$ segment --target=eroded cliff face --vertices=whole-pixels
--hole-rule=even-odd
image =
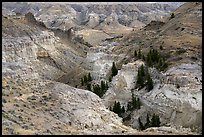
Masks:
[[[5,65],[9,63],[15,65],[19,66],[21,64],[30,68],[31,73],[38,73],[39,77],[43,78],[47,78],[52,80],[56,80],[66,73],[71,71],[75,68],[80,64],[84,62],[84,58],[86,55],[86,45],[81,50],[82,44],[80,43],[74,45],[74,40],[68,42],[63,39],[65,38],[59,38],[57,34],[57,30],[54,32],[45,28],[41,29],[40,26],[36,25],[37,21],[33,17],[21,17],[21,19],[17,19],[10,17],[3,17],[3,28],[2,47],[2,51],[3,56],[2,60]],[[32,75],[28,75],[27,74],[28,78],[32,78]],[[65,36],[69,32],[63,32]],[[13,32],[10,31],[13,29]],[[33,18],[33,20],[29,19]],[[19,75],[22,76],[24,75]]]
[[[136,31],[124,36],[115,36],[104,32],[104,30],[93,30],[98,21],[98,16],[93,13],[87,25],[87,28],[81,30],[70,25],[55,28],[55,22],[51,28],[48,24],[36,21],[35,17],[31,14],[11,16],[2,16],[2,85],[2,127],[3,134],[198,134],[191,132],[191,129],[201,131],[202,125],[201,121],[202,117],[202,86],[202,80],[201,61],[199,52],[202,34],[199,28],[200,24],[200,4],[193,3],[192,5],[187,4],[188,12],[183,13],[187,8],[175,12],[175,18],[164,22],[152,22],[143,29]],[[174,40],[170,58],[167,60],[171,63],[165,71],[161,72],[154,68],[148,68],[154,84],[154,88],[148,93],[144,87],[142,90],[135,89],[138,68],[142,65],[146,65],[145,61],[140,59],[136,59],[133,55],[134,50],[142,49],[146,54],[150,45],[158,48],[160,43],[164,42],[164,48],[163,53],[168,53],[170,48],[168,41],[172,39],[172,33],[182,37],[188,36],[188,40]],[[113,77],[106,94],[101,99],[91,91],[80,89],[81,79],[90,72],[94,83],[100,83],[101,80],[107,81],[110,74],[113,61],[115,62],[119,70],[117,75]],[[114,105],[114,101],[120,101],[121,105],[126,107],[129,100],[130,102],[134,93],[142,102],[141,109],[131,112],[131,119],[123,123],[122,118],[113,112],[109,111],[109,107]],[[159,114],[161,121],[161,127],[155,128],[149,128],[143,131],[138,131],[139,125],[138,120],[139,116],[145,124],[147,112],[151,117],[153,113]],[[191,15],[195,13],[198,21],[190,24],[196,26],[194,30],[190,29],[189,24],[183,24],[185,29],[182,31],[171,26],[171,22],[178,26],[179,19],[184,15],[189,18],[182,18],[182,20],[190,21]],[[109,26],[121,25],[116,21],[120,19],[114,13],[105,19],[104,25],[110,22]],[[175,61],[177,46],[181,48],[181,46],[187,44],[185,53],[178,56],[181,60]],[[74,17],[78,13],[68,9],[65,11],[74,12],[69,16]],[[58,7],[51,7],[53,11],[57,12]],[[79,10],[81,7],[76,6],[73,10]],[[192,59],[192,55],[198,59],[196,61]],[[114,32],[115,28],[108,28]],[[82,10],[87,10],[84,6]],[[73,88],[77,85],[79,88]],[[129,114],[127,111],[125,116]]]
[[[166,70],[161,72],[154,68],[149,68],[149,71],[154,82],[154,88],[148,93],[145,88],[140,90],[133,88],[126,90],[132,83],[136,82],[137,76],[137,72],[132,72],[132,80],[127,80],[121,72],[126,69],[122,67],[115,79],[117,78],[117,82],[112,81],[113,87],[112,85],[104,98],[104,102],[108,107],[113,106],[114,100],[119,101],[125,106],[127,106],[127,102],[131,100],[131,95],[132,93],[139,97],[142,103],[141,109],[133,111],[131,114],[131,119],[125,123],[135,128],[139,128],[138,118],[140,117],[143,123],[145,123],[147,113],[151,114],[155,113],[159,115],[161,119],[161,124],[163,125],[175,127],[179,129],[181,127],[190,128],[198,131],[202,131],[202,124],[200,120],[202,119],[202,85],[201,54],[200,54],[202,42],[202,36],[200,28],[202,24],[201,19],[201,3],[187,3],[177,10],[175,12],[175,18],[167,18],[166,22],[152,22],[140,31],[133,32],[128,35],[117,41],[122,46],[115,47],[113,50],[115,54],[128,53],[133,57],[134,50],[138,51],[140,49],[142,50],[142,54],[146,55],[149,49],[149,45],[153,48],[158,50],[161,54],[168,57],[169,66]],[[135,63],[135,66],[140,66],[139,62],[132,60],[127,65]],[[195,26],[193,30],[189,25]],[[179,37],[184,39],[175,38],[175,35]],[[164,46],[162,51],[159,46]],[[183,49],[184,53],[180,53],[181,49]],[[130,54],[129,49],[133,49]],[[121,98],[123,96],[126,101]],[[184,28],[181,30],[178,28]],[[145,63],[144,60],[140,60]],[[129,70],[125,72],[131,71]]]
[[[153,20],[162,20],[162,18],[168,14],[173,11],[183,3],[179,3],[175,4],[171,3],[131,3],[91,3],[87,4],[81,3],[52,3],[35,3],[29,2],[25,3],[21,3],[15,2],[17,3],[2,3],[5,8],[4,10],[13,11],[19,13],[26,14],[24,13],[32,12],[37,18],[39,20],[43,21],[47,27],[64,29],[68,30],[70,27],[77,26],[87,26],[93,28],[98,27],[102,29],[104,25],[119,24],[122,26],[140,28],[145,25],[149,23]],[[113,17],[116,19],[115,22],[107,22],[109,17]]]
[[[56,82],[61,77],[77,68],[81,64],[84,62],[86,56],[85,52],[86,46],[77,42],[72,48],[74,39],[66,42],[64,37],[59,38],[59,32],[46,29],[42,29],[37,26],[35,19],[24,17],[17,19],[14,17],[3,17],[3,23],[2,52],[3,56],[2,61],[3,68],[2,77],[2,92],[3,96],[2,109],[3,120],[2,122],[3,130],[2,128],[3,134],[118,134],[123,133],[132,134],[138,132],[122,124],[122,118],[119,117],[114,113],[106,109],[101,100],[97,95],[89,91],[74,88],[64,84]],[[79,52],[82,50],[75,50],[75,48],[79,48],[83,45],[84,47],[83,52]],[[10,33],[11,29],[16,29]],[[83,74],[83,64],[81,68]],[[14,25],[17,28],[13,28]],[[66,36],[66,33],[62,35]],[[17,36],[16,32],[19,33]]]

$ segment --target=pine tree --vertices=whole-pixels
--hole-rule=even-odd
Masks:
[[[127,111],[132,110],[132,105],[131,104],[133,103],[129,102],[128,101],[127,107]]]
[[[172,13],[170,19],[171,19],[175,17],[174,13]]]
[[[152,66],[152,61],[151,54],[149,52],[147,55],[147,62],[148,66],[152,67],[150,66]]]
[[[87,76],[85,74],[84,79],[84,80],[85,85],[88,81],[87,80]]]
[[[114,110],[112,111],[116,113],[117,111],[117,102],[115,100],[114,105],[112,110]]]
[[[146,120],[145,129],[150,127],[151,121],[149,119],[149,115],[147,114]]]
[[[110,83],[112,81],[112,77],[110,75],[109,80]]]
[[[156,68],[160,69],[163,65],[163,58],[160,58],[158,63],[158,67]]]
[[[89,82],[87,85],[87,90],[91,91],[91,84]]]
[[[112,69],[112,77],[116,75],[117,75],[118,71],[115,65],[115,62],[113,62]]]
[[[156,127],[160,127],[160,122],[161,124],[159,116],[157,114],[156,116]]]
[[[155,48],[155,62],[158,63],[160,56],[157,50]]]
[[[151,120],[151,127],[159,127],[161,122],[160,121],[159,115],[158,117],[156,114],[153,114],[153,116]]]
[[[108,82],[106,80],[105,89],[107,91],[109,87],[108,85]]]
[[[134,54],[134,56],[137,57],[137,51],[135,49]]]
[[[125,113],[125,107],[123,105],[122,109],[122,113]]]
[[[144,85],[144,79],[143,78],[144,72],[141,71],[141,67],[139,68],[138,69],[137,82],[136,83],[137,85],[135,86],[139,87],[143,87]]]
[[[137,98],[137,109],[140,109],[141,107],[141,103],[139,98]]]
[[[143,63],[140,68],[141,76],[145,76],[145,73]]]
[[[148,92],[153,89],[153,80],[151,78],[149,73],[148,72],[147,79],[147,90]]]
[[[112,109],[114,113],[119,114],[117,115],[121,116],[121,114],[123,111],[121,107],[120,102],[116,102],[115,100],[114,104],[113,109]]]
[[[89,82],[92,81],[91,75],[92,74],[88,73],[88,77],[87,81]]]
[[[109,110],[112,111],[113,111],[110,105]]]
[[[132,105],[135,110],[137,108],[137,104],[136,97],[132,96]]]
[[[100,86],[97,84],[93,86],[94,94],[95,92],[98,96],[98,94],[100,90]]]
[[[120,102],[117,102],[117,111],[118,113],[116,114],[120,114],[121,112],[121,107]]]
[[[104,81],[101,81],[101,91],[104,91],[106,87],[105,88],[105,84]]]

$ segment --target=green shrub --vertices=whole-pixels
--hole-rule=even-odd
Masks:
[[[172,13],[170,17],[170,19],[171,19],[175,17],[174,13]]]

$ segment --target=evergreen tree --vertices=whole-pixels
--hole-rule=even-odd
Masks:
[[[155,49],[152,49],[152,51],[150,55],[151,55],[152,61],[153,62],[157,61],[155,60],[156,58],[156,53]]]
[[[156,115],[154,113],[151,120],[151,127],[155,127],[156,125]]]
[[[135,49],[134,54],[134,56],[137,57],[137,51]]]
[[[160,123],[160,119],[158,115],[154,114],[153,115],[153,116],[151,120],[151,127],[159,127],[161,122]]]
[[[151,54],[149,52],[147,55],[147,62],[148,66],[152,67],[150,66],[152,66],[152,61]]]
[[[115,100],[113,108],[113,112],[114,112],[120,116],[121,116],[122,109],[121,108],[120,102],[116,102]]]
[[[131,104],[133,103],[129,102],[128,101],[127,107],[127,111],[132,110],[132,105]]]
[[[92,74],[88,73],[88,77],[87,81],[89,82],[92,81],[91,75]]]
[[[160,55],[156,49],[155,50],[155,62],[158,63],[160,56]]]
[[[110,75],[109,80],[110,83],[112,81],[112,77]]]
[[[108,85],[108,82],[106,80],[105,89],[107,91],[109,87]]]
[[[84,79],[84,80],[85,85],[88,81],[87,80],[87,76],[85,74]]]
[[[160,69],[163,65],[163,58],[160,58],[158,63],[158,67],[156,68]]]
[[[122,109],[122,113],[125,113],[125,107],[123,105]]]
[[[99,93],[101,89],[99,85],[97,83],[95,87],[94,85],[95,91],[97,93]]]
[[[159,116],[157,114],[156,116],[156,127],[160,127],[160,122],[161,124]]]
[[[113,111],[110,105],[109,110],[112,111]]]
[[[141,103],[139,98],[137,98],[137,109],[140,109],[142,104]]]
[[[175,17],[174,13],[172,13],[170,19],[171,19]]]
[[[148,72],[147,79],[147,90],[148,92],[153,89],[153,80],[151,78],[149,73]]]
[[[137,102],[136,97],[133,96],[132,99],[132,105],[135,110],[137,107]]]
[[[140,117],[138,118],[139,126],[140,130],[144,130],[146,128],[143,126],[143,122],[142,124]]]
[[[138,69],[137,82],[136,83],[137,85],[135,86],[139,87],[143,87],[144,85],[144,80],[143,75],[145,74],[141,71],[141,67],[139,68]]]
[[[87,85],[87,90],[91,91],[91,84],[89,82]]]
[[[101,81],[101,91],[104,91],[106,89],[104,81]]]
[[[117,114],[120,114],[121,112],[121,107],[120,102],[117,102]]]
[[[112,69],[112,77],[116,75],[117,75],[118,71],[115,65],[115,62],[113,62]]]
[[[115,100],[114,105],[112,110],[114,110],[112,111],[116,113],[117,111],[117,102]]]
[[[140,68],[140,70],[141,76],[145,76],[145,73],[143,63]]]
[[[149,118],[149,117],[148,113],[146,119],[145,129],[150,127],[151,122]]]

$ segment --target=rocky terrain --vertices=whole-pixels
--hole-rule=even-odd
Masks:
[[[201,52],[202,42],[202,30],[200,30],[202,23],[201,19],[202,7],[201,3],[186,3],[174,12],[175,18],[167,18],[165,22],[152,22],[139,31],[133,32],[117,42],[124,45],[113,48],[113,51],[118,54],[125,53],[129,53],[133,55],[133,51],[141,49],[145,55],[150,47],[157,49],[165,55],[167,55],[167,60],[169,64],[168,68],[165,70],[160,72],[154,68],[149,69],[154,80],[154,88],[149,93],[144,89],[139,90],[132,89],[133,93],[137,95],[141,100],[144,106],[142,106],[141,112],[135,112],[132,116],[133,119],[130,120],[130,125],[137,126],[136,119],[141,116],[144,115],[143,110],[158,113],[162,119],[162,124],[195,128],[201,130],[202,126],[200,119],[202,119],[202,79],[201,60],[202,56]],[[114,97],[121,101],[120,96],[116,94]],[[127,83],[128,81],[123,78],[124,82],[119,83]],[[160,48],[161,44],[163,47],[162,51]],[[129,101],[131,98],[131,94],[129,94]],[[129,49],[132,49],[132,53],[129,52]],[[121,91],[115,90],[120,94]],[[107,101],[112,100],[108,98]],[[137,76],[136,72],[134,76]],[[129,82],[131,84],[132,81]]]
[[[3,134],[115,134],[132,134],[136,135],[159,134],[201,134],[202,130],[202,80],[201,61],[202,55],[201,50],[202,40],[202,3],[193,2],[191,3],[186,3],[177,9],[175,9],[183,3],[174,4],[168,3],[158,4],[160,3],[144,4],[140,3],[118,4],[76,4],[30,3],[3,3],[2,26],[2,129]],[[149,67],[149,71],[154,83],[154,87],[149,93],[145,88],[139,89],[135,87],[137,77],[138,69],[142,64],[147,66],[147,62],[142,59],[134,58],[134,51],[142,50],[142,54],[146,55],[150,48],[152,47],[161,52],[167,59],[168,67],[161,71],[153,67]],[[132,98],[132,94],[140,98],[142,105],[140,109],[125,112],[123,118],[108,109],[113,106],[115,101],[119,101],[127,110],[127,104]],[[90,84],[100,84],[101,80],[107,81],[109,86],[106,92],[101,98],[83,86],[80,79],[84,78],[89,72],[93,80]],[[139,127],[138,118],[140,118],[144,124],[148,113],[151,117],[154,114],[160,115],[161,127],[151,127],[141,131]],[[110,81],[111,69],[113,61],[118,69],[118,73]],[[124,116],[130,115],[130,120],[124,121]],[[170,14],[173,10],[174,15]]]
[[[84,36],[85,39],[89,39],[87,42],[90,42],[90,44],[97,45],[103,40],[110,36],[114,35],[123,34],[129,33],[132,29],[139,29],[143,27],[149,23],[153,20],[163,20],[164,17],[169,14],[179,6],[184,3],[171,4],[173,3],[140,3],[142,2],[134,3],[89,3],[90,4],[82,3],[51,3],[25,2],[23,3],[19,2],[9,3],[5,2],[3,5],[3,15],[15,13],[21,14],[25,14],[29,12],[33,13],[36,19],[44,23],[47,28],[56,28],[64,30],[68,30],[72,27],[83,31],[79,32]],[[94,37],[95,42],[93,42],[90,39]],[[87,32],[90,34],[87,37]]]

